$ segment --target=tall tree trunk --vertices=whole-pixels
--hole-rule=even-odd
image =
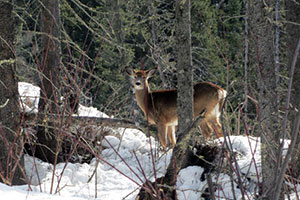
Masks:
[[[40,18],[40,30],[43,34],[42,33],[41,46],[42,50],[41,57],[41,61],[39,66],[41,83],[40,82],[41,89],[41,93],[38,108],[41,117],[39,125],[40,123],[43,126],[39,126],[37,135],[39,144],[38,148],[36,149],[35,156],[45,161],[49,162],[54,163],[58,158],[56,154],[59,150],[58,137],[58,130],[52,128],[50,127],[55,127],[52,123],[47,121],[47,114],[52,114],[57,112],[57,101],[59,97],[57,89],[58,89],[60,65],[61,58],[60,41],[60,21],[59,0],[53,0],[50,1],[46,0],[41,0],[42,11]]]
[[[191,27],[190,4],[190,0],[176,0],[176,30],[175,28],[176,35],[176,48],[177,56],[176,54],[177,61],[176,65],[177,71],[177,76],[178,82],[177,86],[178,90],[177,98],[178,120],[178,134],[182,133],[193,121],[194,112],[193,101],[193,69],[192,65],[191,44]]]
[[[14,18],[12,13],[13,9],[13,1],[11,0],[6,2],[0,1],[0,71],[0,150],[0,181],[10,185],[11,184],[24,184],[22,177],[20,166],[24,166],[23,155],[23,144],[21,135],[20,120],[18,85],[15,74],[16,68],[15,61],[14,42],[15,34],[14,29],[15,25]]]
[[[299,13],[300,7],[300,0],[285,0],[286,19],[287,23],[286,25],[287,39],[287,48],[288,68],[292,65],[293,58],[297,43],[300,37],[300,11]],[[299,54],[297,59],[295,69],[293,81],[293,88],[291,98],[291,103],[292,107],[290,120],[294,120],[296,118],[296,114],[295,109],[299,110],[300,108],[296,108],[299,104],[300,94],[300,57]],[[293,158],[293,171],[298,179],[300,178],[300,149],[299,144],[297,150]],[[300,137],[298,137],[298,141],[295,143],[300,144]]]
[[[182,141],[183,138],[190,138],[182,134],[186,134],[185,129],[190,126],[193,121],[193,70],[192,66],[191,45],[191,29],[190,6],[190,0],[176,0],[176,25],[175,29],[176,35],[176,39],[177,77],[178,81],[177,108],[178,117],[177,144],[173,150],[172,158],[167,170],[165,177],[165,182],[166,184],[175,188],[176,182],[176,176],[181,168],[185,165],[184,161],[187,154],[188,140]],[[176,192],[175,190],[172,191],[173,199]]]
[[[280,133],[277,91],[278,90],[276,74],[275,54],[274,37],[273,11],[275,7],[275,1],[266,1],[256,0],[254,1],[249,1],[249,9],[250,17],[249,19],[251,31],[251,36],[255,46],[256,52],[256,58],[259,80],[258,84],[259,94],[259,131],[261,135],[262,170],[262,183],[261,194],[263,199],[272,199],[272,194],[274,194],[274,184],[279,147],[279,133]]]

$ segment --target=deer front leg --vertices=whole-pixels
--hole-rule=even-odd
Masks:
[[[167,143],[167,126],[163,124],[158,124],[157,126],[158,130],[158,134],[160,142],[164,149],[165,147],[166,149]]]
[[[168,136],[169,140],[172,145],[173,149],[176,143],[176,137],[175,130],[175,126],[168,126]]]

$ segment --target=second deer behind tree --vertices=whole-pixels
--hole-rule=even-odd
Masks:
[[[146,70],[135,70],[129,67],[125,68],[126,73],[130,76],[135,90],[135,94],[138,105],[144,113],[148,121],[152,124],[156,124],[161,145],[166,148],[167,144],[167,135],[173,147],[176,145],[176,139],[175,130],[178,123],[177,110],[177,89],[165,90],[151,91],[148,84],[148,79],[156,73],[156,69]],[[222,137],[223,135],[220,119],[221,112],[227,92],[219,86],[209,82],[201,82],[194,85],[194,118],[197,117],[204,109],[206,112],[205,117],[198,123],[205,138],[209,138],[214,130],[217,137]]]

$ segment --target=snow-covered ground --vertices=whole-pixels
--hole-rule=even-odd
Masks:
[[[103,149],[102,158],[108,163],[99,162],[96,175],[88,182],[94,171],[97,162],[94,158],[90,164],[81,164],[61,163],[56,166],[54,181],[53,192],[54,194],[58,190],[57,195],[70,198],[73,197],[79,197],[85,199],[93,199],[96,195],[100,199],[116,200],[128,196],[128,199],[133,199],[137,192],[138,184],[142,184],[144,179],[137,160],[139,161],[147,177],[153,177],[152,163],[149,144],[147,146],[148,138],[138,130],[128,129],[125,131],[122,143],[118,152],[120,156],[118,156],[112,148]],[[51,164],[45,163],[39,160],[29,156],[25,156],[25,160],[26,174],[30,177],[33,191],[37,192],[50,193],[51,184],[53,172],[53,167]],[[156,164],[158,176],[162,176],[170,159],[170,153],[160,157]],[[115,149],[118,147],[119,139],[113,136],[109,136],[108,139]],[[19,189],[27,190],[28,186],[20,186]],[[61,178],[59,185],[58,181]]]
[[[124,135],[121,142],[116,136],[107,136],[103,145],[107,148],[102,151],[102,157],[104,161],[100,161],[97,167],[97,160],[94,158],[90,164],[81,164],[61,163],[56,166],[55,172],[53,175],[53,165],[41,161],[25,154],[25,167],[28,178],[31,182],[30,186],[33,191],[30,191],[28,185],[10,187],[0,183],[0,191],[1,199],[30,199],[28,200],[43,199],[57,200],[64,199],[84,199],[119,200],[124,199],[133,200],[139,191],[139,187],[145,179],[144,176],[153,181],[155,176],[160,177],[165,173],[171,157],[172,151],[166,153],[157,151],[157,142],[151,137],[152,153],[148,138],[145,134],[138,130],[132,129],[117,129],[120,135]],[[238,166],[243,174],[243,179],[248,199],[254,199],[254,194],[257,190],[257,181],[260,171],[260,143],[259,138],[238,136],[232,136],[229,138],[236,155]],[[201,195],[207,187],[207,181],[201,182],[200,178],[203,171],[202,167],[194,166],[190,166],[180,171],[177,181],[177,188],[180,200],[196,200],[201,199]],[[217,199],[233,199],[233,195],[240,199],[241,193],[236,184],[231,182],[229,177],[226,173],[221,171],[220,173],[212,173],[212,181],[217,184],[217,188],[215,192]],[[25,103],[32,105],[29,110],[34,110],[38,100],[38,88],[32,87],[25,83],[19,83],[19,90],[20,94],[29,94],[31,97],[20,97],[32,103]],[[85,115],[103,117],[109,117],[95,108],[91,108],[80,106],[79,111],[79,115]],[[96,168],[96,174],[89,180]],[[214,141],[218,143],[225,141]],[[52,195],[50,193],[52,186]],[[112,144],[112,148],[108,143]]]

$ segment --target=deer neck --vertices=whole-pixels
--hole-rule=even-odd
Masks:
[[[147,86],[145,89],[140,90],[136,90],[135,93],[137,102],[139,106],[142,110],[145,114],[146,112],[146,107],[147,107],[146,105],[150,103],[149,100],[150,99],[149,96],[151,95],[151,91],[148,85]],[[149,106],[148,107],[149,109]]]

